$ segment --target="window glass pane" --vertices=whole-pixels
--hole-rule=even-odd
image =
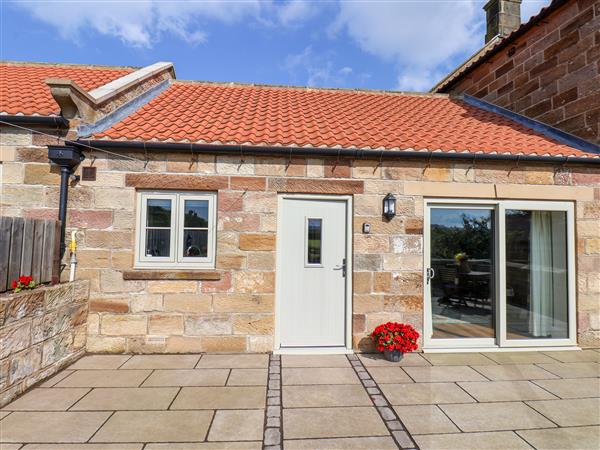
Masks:
[[[146,256],[159,257],[166,257],[170,256],[170,229],[146,229],[146,243],[145,247],[146,251]]]
[[[495,336],[494,239],[494,210],[484,209],[431,208],[430,237],[431,265],[433,277],[430,281],[433,338],[447,339],[458,338],[491,338]]]
[[[146,227],[170,227],[171,223],[171,199],[148,199],[147,204]]]
[[[184,205],[185,212],[184,219],[184,227],[188,228],[208,228],[209,204],[208,200],[185,200]]]
[[[321,264],[322,230],[322,219],[308,219],[308,236],[307,263],[309,264]]]
[[[207,257],[208,251],[208,230],[196,230],[184,229],[183,238],[183,257]]]
[[[506,210],[506,265],[507,335],[508,339],[527,339],[568,338],[568,304],[567,227],[567,216],[565,211],[540,211]]]

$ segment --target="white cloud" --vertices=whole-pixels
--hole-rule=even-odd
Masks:
[[[367,73],[360,73],[354,77],[354,71],[352,67],[346,66],[340,67],[336,66],[333,60],[333,53],[329,52],[321,53],[315,52],[311,46],[307,46],[301,53],[287,55],[282,68],[288,71],[293,82],[311,86],[342,87],[348,86],[351,82],[354,83],[363,84],[371,75]]]
[[[341,2],[340,11],[331,30],[332,34],[339,36],[343,30],[364,51],[395,64],[398,71],[398,88],[422,90],[430,87],[441,75],[453,66],[452,57],[467,56],[482,45],[483,36],[481,7],[480,3],[466,2],[412,1],[392,2],[382,1],[380,2]]]
[[[310,17],[317,9],[304,0],[292,0],[287,3],[255,0],[209,1],[185,0],[127,0],[123,1],[105,0],[96,1],[24,0],[15,3],[28,11],[32,16],[56,28],[63,38],[78,41],[86,31],[92,30],[101,34],[118,38],[127,46],[151,48],[165,34],[171,34],[191,44],[201,43],[207,41],[207,34],[203,26],[206,21],[216,21],[226,24],[234,24],[246,19],[255,20],[260,23],[284,26],[295,26]]]

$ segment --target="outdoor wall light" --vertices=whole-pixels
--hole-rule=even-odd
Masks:
[[[390,193],[388,193],[383,200],[383,215],[387,220],[391,220],[396,214],[396,199],[394,195]]]

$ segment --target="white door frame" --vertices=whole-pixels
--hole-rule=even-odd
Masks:
[[[352,220],[353,216],[353,195],[298,194],[285,193],[278,195],[276,253],[275,323],[274,348],[274,354],[287,353],[352,353],[352,298],[353,256],[352,250],[353,234]],[[346,266],[345,289],[345,348],[297,348],[291,349],[281,348],[281,302],[283,286],[281,281],[282,267],[282,258],[279,251],[282,247],[283,232],[281,234],[283,203],[287,199],[310,200],[329,200],[344,201],[346,205]]]
[[[524,350],[538,348],[547,350],[577,348],[576,289],[576,241],[573,203],[566,201],[491,199],[437,198],[426,198],[424,202],[424,249],[423,253],[424,319],[423,326],[425,351],[440,351],[465,350],[481,351],[483,347],[488,351]],[[493,207],[495,212],[495,258],[496,274],[495,278],[496,308],[496,343],[492,345],[486,344],[483,340],[474,338],[456,339],[432,339],[431,291],[427,282],[427,271],[430,261],[430,208],[437,206],[443,207],[484,208]],[[568,315],[569,337],[565,339],[525,339],[521,340],[507,339],[506,330],[506,269],[503,263],[505,259],[505,209],[516,209],[558,211],[565,211],[567,216],[568,294]]]

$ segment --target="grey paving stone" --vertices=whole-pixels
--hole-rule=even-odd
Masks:
[[[540,379],[550,379],[557,378],[557,376],[533,364],[512,364],[508,365],[493,365],[473,366],[473,369],[477,371],[493,381],[531,380]]]
[[[417,435],[413,436],[416,442],[421,450],[449,450],[466,449],[489,450],[521,450],[526,449],[531,450],[531,447],[522,439],[513,432],[504,431],[502,432],[490,432],[468,433],[421,435]]]
[[[96,442],[186,442],[203,441],[206,436],[214,411],[116,411],[94,436],[91,441]]]
[[[49,443],[53,442],[68,443],[86,442],[110,415],[110,412],[14,412],[2,420],[2,442],[9,443]]]
[[[265,387],[255,386],[228,386],[224,387],[183,387],[170,408],[173,410],[205,409],[253,409],[264,408],[266,395],[266,391]]]
[[[70,410],[95,411],[126,410],[154,410],[167,409],[177,394],[179,389],[175,387],[168,387],[166,388],[98,388],[94,389],[87,395],[73,406]]]
[[[190,369],[194,368],[200,358],[200,355],[133,355],[120,369]]]
[[[523,403],[519,402],[499,402],[495,403],[460,404],[438,405],[454,423],[463,431],[467,432],[511,430],[520,429],[543,428],[552,428],[556,425]]]
[[[330,368],[343,367],[350,367],[350,364],[346,356],[342,355],[282,355],[282,367],[306,367],[311,368],[326,367]]]
[[[68,389],[56,388],[37,388],[28,392],[3,408],[3,410],[12,411],[65,411],[74,404],[82,397],[91,390],[88,388],[72,388]]]
[[[394,409],[408,430],[412,434],[436,434],[461,432],[436,405],[411,405],[409,406],[395,406]]]
[[[132,355],[88,355],[81,358],[73,364],[68,367],[68,369],[75,370],[104,369],[117,369],[127,361]]]
[[[344,406],[367,406],[371,405],[371,400],[361,385],[305,385],[303,386],[284,386],[282,390],[284,407],[321,407]]]
[[[423,357],[433,365],[456,365],[461,366],[498,364],[493,360],[488,358],[482,354],[478,353],[424,353]]]
[[[600,354],[592,350],[581,350],[579,351],[551,351],[544,353],[548,356],[552,358],[561,362],[567,363],[580,362],[600,362]]]
[[[535,383],[545,389],[557,396],[564,399],[571,398],[600,397],[600,378],[580,378],[576,380],[568,379],[536,380]]]
[[[229,369],[185,369],[163,370],[154,370],[154,371],[143,383],[142,387],[158,387],[181,386],[224,386],[229,374]]]
[[[377,409],[382,417],[385,421],[395,420],[397,418],[396,417],[392,409],[386,406],[381,406],[383,407],[377,407]]]
[[[514,401],[555,399],[556,397],[550,393],[529,381],[488,381],[486,382],[462,382],[456,383],[460,386],[478,401],[483,402]]]
[[[314,439],[294,440],[284,440],[284,446],[286,450],[397,450],[397,446],[391,437],[357,437],[355,438]]]
[[[57,384],[56,387],[137,387],[146,379],[151,372],[150,370],[87,370],[77,371]]]
[[[398,443],[402,448],[410,448],[414,447],[414,443],[409,434],[405,431],[393,431],[392,434]]]
[[[340,408],[307,408],[285,409],[283,413],[283,434],[287,439],[310,438],[323,438],[369,436],[377,436],[388,435],[388,431],[374,407],[342,407]]]
[[[589,398],[587,399],[569,399],[561,400],[531,401],[526,403],[549,419],[561,426],[575,426],[596,425],[600,425],[600,398]]]
[[[269,363],[269,357],[265,354],[223,354],[221,355],[215,354],[204,355],[197,365],[197,368],[267,368]]]
[[[267,384],[267,380],[268,374],[267,369],[232,369],[229,377],[227,381],[227,386],[248,386],[253,385],[264,386]],[[273,378],[273,375],[270,377]]]
[[[410,366],[427,366],[431,364],[419,353],[410,353],[404,355],[403,359],[399,362],[390,362],[385,359],[382,354],[363,354],[359,355],[360,360],[367,368],[374,367],[387,367]]]
[[[299,385],[322,384],[358,384],[360,382],[353,369],[349,367],[347,368],[284,368],[282,370],[282,379],[284,385]]]
[[[281,419],[278,417],[269,417],[268,419],[267,417],[267,422],[266,426],[269,427],[280,427],[281,425]]]
[[[393,431],[403,430],[404,428],[401,422],[397,420],[390,420],[392,421],[387,421],[386,424],[389,429]]]
[[[468,381],[487,381],[487,379],[471,368],[467,366],[428,366],[424,367],[407,367],[403,369],[415,382],[445,382]]]
[[[473,403],[476,401],[457,385],[452,383],[408,383],[404,384],[388,384],[380,385],[381,389],[388,400],[392,405],[421,404],[450,403]]]
[[[551,363],[556,361],[540,351],[527,352],[523,351],[521,352],[497,352],[483,353],[486,357],[495,361],[500,364],[523,364],[546,363]]]
[[[581,378],[600,377],[600,364],[589,362],[584,362],[582,363],[563,363],[539,364],[539,367],[556,375],[562,378]]]
[[[216,411],[208,436],[208,441],[254,441],[262,439],[263,435],[264,415],[264,410],[224,410]]]
[[[600,438],[600,427],[596,426],[591,426],[587,427],[576,427],[552,429],[534,430],[519,430],[516,433],[537,449],[542,450],[551,449],[555,450],[574,449],[585,450],[583,449],[596,450],[599,448]]]
[[[379,367],[375,366],[368,368],[369,372],[376,383],[380,384],[399,383],[412,383],[413,381],[405,372],[402,368],[398,367]]]

